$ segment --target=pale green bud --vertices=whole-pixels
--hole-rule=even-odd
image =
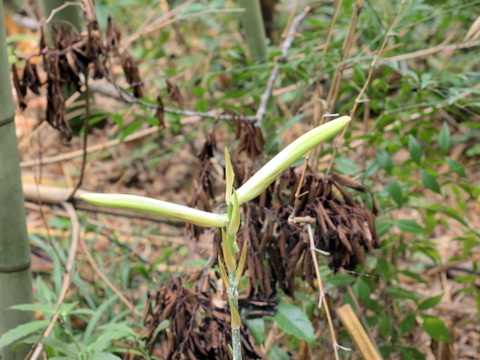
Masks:
[[[338,133],[348,124],[351,119],[349,116],[343,116],[311,130],[290,144],[265,165],[237,190],[238,200],[239,205],[253,199],[259,195],[277,178],[281,175],[281,173],[307,152],[314,147]]]
[[[135,195],[117,194],[85,194],[81,196],[83,200],[98,206],[138,211],[148,213],[165,217],[170,220],[175,221],[180,221],[189,223],[203,227],[225,227],[228,223],[228,218],[226,214],[216,214],[195,209],[189,207],[149,198]]]
[[[240,225],[240,209],[238,201],[238,196],[236,192],[234,191],[232,196],[232,200],[231,204],[232,208],[230,220],[228,226],[228,234],[232,236],[236,236],[238,230]]]

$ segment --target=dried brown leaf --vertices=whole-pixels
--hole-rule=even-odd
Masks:
[[[160,127],[164,129],[166,128],[164,117],[164,105],[162,99],[160,95],[158,95],[157,100],[157,107],[155,112],[155,116],[157,119]]]
[[[336,173],[332,173],[328,178],[339,184],[342,186],[349,187],[362,192],[366,192],[366,187],[362,184],[349,177],[345,175]]]
[[[167,87],[167,91],[169,95],[171,101],[181,109],[183,109],[183,99],[181,95],[179,87],[175,84],[172,84],[170,81],[166,80]]]

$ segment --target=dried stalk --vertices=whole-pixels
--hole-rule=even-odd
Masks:
[[[335,358],[335,360],[339,360],[338,350],[339,346],[337,342],[336,337],[335,331],[328,303],[324,290],[320,272],[318,264],[317,255],[317,248],[315,247],[313,233],[311,224],[307,222],[307,228],[310,245],[311,256],[313,260],[314,266],[319,288],[320,295],[319,296],[319,302],[318,307],[320,308],[324,306],[328,324],[332,341]]]
[[[336,68],[334,74],[329,91],[327,98],[327,111],[331,112],[332,111],[340,90],[340,86],[343,74],[343,72],[347,66],[345,60],[349,57],[349,53],[354,41],[355,33],[360,13],[363,7],[365,0],[357,0],[355,4],[355,8],[352,14],[351,18],[349,22],[349,27],[344,42],[342,46],[342,52],[341,65]]]
[[[398,11],[386,34],[380,47],[370,65],[370,69],[366,80],[354,103],[354,105],[351,111],[351,117],[353,120],[357,110],[360,103],[364,102],[363,97],[367,88],[369,85],[373,75],[374,69],[380,57],[386,46],[389,37],[395,35],[393,31],[403,11],[404,5],[405,7],[406,0],[402,0]],[[327,176],[331,171],[336,154],[339,147],[341,146],[342,140],[345,135],[345,133],[349,126],[346,126],[342,131],[342,133],[337,142],[336,140],[333,152],[326,173]]]

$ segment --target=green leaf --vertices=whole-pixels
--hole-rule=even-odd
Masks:
[[[348,274],[337,274],[332,277],[326,278],[325,283],[335,286],[345,286],[350,284],[354,282],[356,278]]]
[[[451,341],[449,332],[443,320],[436,317],[430,316],[425,318],[422,324],[423,329],[434,339],[441,342],[448,343]]]
[[[78,353],[78,348],[76,348],[73,344],[69,344],[63,341],[58,339],[51,336],[51,337],[46,338],[42,338],[40,342],[45,345],[58,350],[62,352],[63,354],[72,356],[68,359],[73,358],[73,360]],[[35,341],[39,340],[37,338]]]
[[[421,302],[418,306],[418,310],[426,310],[435,307],[441,300],[444,294],[443,293],[429,298],[428,298]]]
[[[369,299],[370,298],[371,290],[369,286],[362,280],[357,281],[352,287],[355,296],[363,300],[365,299]]]
[[[131,337],[135,338],[135,333],[132,328],[131,328],[124,323],[110,323],[99,327],[103,332],[100,336],[96,337],[94,342],[89,345],[87,348],[93,352],[98,352],[103,351],[108,349],[112,341],[119,340],[124,338]]]
[[[248,318],[248,317],[243,319],[245,323],[249,329],[257,344],[263,344],[264,342],[265,326],[265,322],[263,317],[258,317]]]
[[[426,285],[428,285],[428,282],[419,275],[415,273],[408,270],[401,270],[400,273],[417,281]]]
[[[411,313],[406,316],[402,320],[399,325],[400,329],[400,330],[404,335],[412,330],[416,322],[416,317],[414,313]]]
[[[272,346],[267,355],[267,358],[270,360],[289,360],[291,359],[289,354],[284,350],[279,347],[275,346]]]
[[[313,326],[304,312],[296,306],[282,300],[277,307],[277,312],[273,318],[273,319],[281,329],[287,333],[305,341],[312,345],[315,343]]]
[[[85,329],[83,338],[85,343],[88,344],[96,339],[92,334],[97,327],[101,317],[103,316],[104,312],[108,311],[108,309],[112,307],[114,302],[118,300],[117,295],[113,295],[98,307],[94,316],[89,321],[86,329]]]
[[[421,234],[424,230],[424,228],[422,227],[416,222],[412,220],[406,219],[396,220],[395,224],[401,231],[417,234]]]
[[[404,360],[425,360],[426,358],[420,351],[414,348],[410,347],[402,347],[401,350],[402,355]]]
[[[476,279],[476,277],[472,275],[466,274],[465,275],[461,275],[455,278],[454,281],[462,283],[475,283]]]
[[[458,161],[445,157],[445,159],[451,171],[462,177],[467,178],[463,165],[458,162]]]
[[[422,179],[422,181],[425,187],[436,193],[441,194],[440,186],[439,185],[436,179],[433,175],[426,171],[422,169],[421,168],[420,172]]]
[[[334,162],[336,168],[340,173],[345,174],[349,174],[358,171],[358,166],[352,159],[341,157],[337,157]]]
[[[451,144],[450,131],[447,123],[445,121],[442,126],[442,130],[440,132],[438,140],[439,145],[441,150],[445,153],[450,149]]]
[[[392,179],[390,179],[387,186],[387,190],[390,195],[400,208],[403,204],[403,193],[399,183]]]
[[[90,357],[88,358],[91,360],[121,360],[123,359],[118,356],[110,353],[105,352],[101,352],[99,353],[95,353]]]
[[[384,150],[378,147],[377,152],[377,160],[381,167],[390,175],[393,169],[393,164],[391,160],[390,155]]]
[[[408,145],[408,149],[411,157],[414,162],[418,164],[422,163],[421,162],[422,152],[422,148],[420,144],[417,140],[416,138],[411,135],[409,135]]]
[[[56,307],[53,305],[32,304],[31,304],[19,304],[21,305],[16,305],[9,308],[13,310],[28,311],[39,311],[46,314],[52,314],[56,311]]]
[[[398,286],[390,285],[389,285],[386,290],[390,297],[391,297],[398,300],[404,300],[408,299],[416,301],[419,297],[419,295],[415,293]]]
[[[393,328],[390,319],[389,315],[386,315],[384,314],[381,319],[380,321],[379,328],[381,334],[385,337],[392,335],[392,332]]]
[[[27,323],[21,325],[4,333],[0,338],[0,349],[13,343],[18,341],[27,336],[35,332],[48,326],[49,320],[42,320],[40,321],[34,321]]]
[[[277,134],[281,134],[285,131],[289,129],[299,121],[305,116],[305,113],[300,113],[302,114],[297,114],[297,115],[293,117],[280,127],[276,130]]]
[[[376,222],[376,223],[378,235],[380,238],[384,236],[391,228],[393,224],[392,223],[389,219],[378,219],[377,217]]]

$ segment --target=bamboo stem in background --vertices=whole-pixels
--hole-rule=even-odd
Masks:
[[[239,0],[240,6],[246,10],[242,15],[242,22],[248,47],[250,52],[251,61],[258,62],[265,60],[267,52],[266,49],[266,36],[265,29],[261,12],[261,9],[259,0]]]
[[[15,107],[12,98],[7,53],[3,6],[3,2],[0,2],[0,336],[9,330],[33,320],[33,313],[29,312],[6,310],[12,306],[32,302],[32,291],[30,261],[30,251],[27,232],[19,163],[19,157],[14,122]],[[21,346],[14,354],[13,349],[15,344],[3,348],[0,354],[1,360],[11,360],[24,359],[29,350],[29,346]]]
[[[51,31],[52,25],[64,27],[69,30],[70,26],[80,32],[82,28],[82,18],[80,14],[80,10],[78,6],[73,5],[65,6],[67,2],[64,0],[43,0],[42,2],[44,14],[45,19],[47,19],[52,15],[52,11],[58,11],[53,16],[49,24],[47,24],[48,33],[47,38],[51,41]],[[72,1],[71,3],[76,2]]]

